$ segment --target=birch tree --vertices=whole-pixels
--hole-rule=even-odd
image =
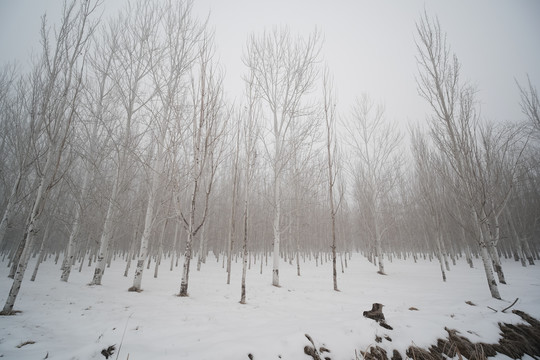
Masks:
[[[185,105],[185,90],[189,72],[196,58],[196,46],[200,40],[201,34],[201,26],[192,17],[192,2],[182,2],[174,3],[170,1],[157,10],[157,20],[161,19],[159,26],[165,35],[165,39],[160,45],[160,54],[152,59],[155,63],[150,67],[153,85],[156,93],[157,103],[153,112],[153,124],[152,141],[156,149],[153,162],[148,168],[151,173],[148,195],[148,201],[141,241],[140,252],[136,267],[133,284],[128,291],[141,291],[141,284],[145,261],[148,255],[150,237],[155,219],[157,195],[162,184],[165,167],[165,158],[168,154],[167,149],[175,144],[170,143],[173,120],[181,116],[180,112]]]
[[[444,214],[443,192],[442,188],[443,184],[438,176],[441,172],[436,169],[438,160],[433,152],[429,150],[428,142],[418,128],[411,131],[411,135],[416,177],[415,183],[418,188],[419,198],[420,202],[423,206],[422,219],[431,219],[428,225],[432,230],[436,246],[436,251],[440,266],[443,281],[446,282],[446,277],[442,238]]]
[[[387,121],[384,115],[384,109],[382,105],[376,105],[365,93],[354,105],[351,118],[346,127],[349,134],[350,143],[356,156],[353,161],[355,164],[354,173],[356,185],[356,195],[365,215],[366,227],[375,246],[378,263],[378,273],[384,275],[385,273],[382,249],[382,241],[392,222],[385,215],[385,207],[396,184],[402,160],[399,151],[401,136],[393,124]]]
[[[529,141],[527,133],[522,126],[503,124],[496,125],[484,124],[481,128],[480,140],[482,145],[482,156],[477,156],[478,168],[482,170],[478,172],[478,180],[482,182],[482,195],[483,202],[482,210],[486,231],[489,237],[489,251],[493,262],[493,266],[498,276],[500,283],[507,284],[497,248],[500,238],[500,219],[515,186],[518,172],[522,165],[523,153]]]
[[[142,111],[153,96],[144,85],[153,66],[152,56],[156,49],[157,23],[159,14],[156,10],[156,3],[139,1],[129,6],[120,16],[109,24],[108,33],[108,47],[104,49],[113,53],[112,64],[110,70],[107,74],[111,79],[123,113],[121,118],[122,122],[115,125],[119,128],[117,138],[112,139],[116,147],[114,152],[116,166],[113,178],[113,185],[108,200],[107,210],[99,243],[97,262],[90,285],[100,285],[106,265],[107,257],[114,230],[113,226],[121,193],[125,185],[127,171],[136,142],[141,139],[134,134],[134,124],[137,119],[136,115]]]
[[[257,159],[257,143],[259,139],[260,125],[259,127],[260,106],[253,87],[253,77],[245,79],[248,104],[247,107],[247,114],[243,117],[242,128],[242,133],[244,158],[243,162],[244,170],[244,185],[243,228],[243,239],[242,252],[243,258],[242,267],[241,294],[240,304],[246,304],[246,280],[248,261],[248,241],[250,229],[250,207],[252,182],[254,178]]]
[[[232,186],[231,207],[229,225],[228,235],[227,256],[227,284],[230,284],[232,256],[233,254],[234,238],[236,235],[236,215],[237,201],[239,164],[240,142],[240,138],[241,128],[239,123],[235,131],[235,144],[233,166]]]
[[[11,227],[13,219],[19,207],[20,201],[28,193],[34,191],[36,187],[34,183],[28,188],[26,179],[31,179],[35,168],[35,163],[41,155],[32,144],[36,143],[40,133],[40,127],[39,120],[32,116],[32,108],[36,101],[34,97],[39,95],[37,91],[32,91],[35,80],[39,75],[39,68],[27,76],[18,75],[16,68],[11,66],[6,66],[0,75],[0,121],[2,125],[1,149],[0,154],[2,158],[2,176],[6,187],[4,192],[6,196],[2,218],[0,222],[0,246],[4,241],[7,230]]]
[[[319,32],[315,31],[307,38],[298,37],[294,38],[286,27],[274,28],[270,31],[266,30],[259,36],[251,35],[247,44],[247,50],[243,60],[248,69],[252,74],[257,94],[266,104],[269,112],[270,120],[268,132],[272,142],[266,145],[270,150],[270,159],[273,176],[273,197],[272,202],[274,214],[273,219],[273,262],[272,285],[279,286],[279,266],[281,231],[281,213],[282,201],[281,190],[283,173],[287,160],[286,140],[293,123],[301,120],[304,108],[302,101],[306,94],[310,92],[318,75],[317,63],[321,44]]]
[[[39,92],[38,101],[34,104],[36,112],[30,115],[35,117],[38,124],[34,131],[41,130],[42,137],[38,140],[43,142],[44,161],[38,164],[37,175],[39,183],[33,202],[24,235],[24,249],[20,258],[12,286],[1,314],[6,315],[12,314],[14,304],[18,294],[39,227],[41,215],[53,188],[61,181],[65,171],[65,166],[70,162],[68,149],[71,130],[77,120],[77,112],[83,84],[84,55],[88,41],[94,29],[95,25],[91,17],[96,8],[96,3],[87,0],[76,7],[76,2],[69,3],[64,5],[61,23],[55,34],[54,43],[50,42],[47,25],[44,18],[42,25],[41,35],[42,43],[42,56],[36,66],[36,75],[33,85],[33,91]]]
[[[533,165],[539,161],[529,158],[527,163],[523,164],[520,172],[519,179],[509,201],[509,206],[504,209],[504,213],[510,235],[516,243],[517,251],[517,255],[521,260],[523,266],[526,266],[525,258],[530,265],[534,265],[534,256],[528,241],[534,240],[534,234],[537,228],[540,217],[540,194],[538,190],[538,176],[533,174],[538,174],[538,165]]]
[[[57,220],[57,213],[59,212],[60,204],[65,202],[61,201],[61,197],[65,190],[65,182],[61,182],[54,190],[50,197],[47,208],[42,211],[44,215],[41,224],[46,223],[44,227],[45,227],[39,246],[35,247],[40,249],[37,253],[37,259],[30,281],[35,281],[39,268],[39,267],[45,256],[45,244],[49,241],[49,237],[51,226],[53,226]]]
[[[472,218],[476,228],[476,233],[488,284],[492,297],[500,299],[500,294],[495,280],[489,252],[489,243],[486,237],[486,228],[490,213],[498,213],[504,208],[506,200],[500,201],[490,209],[486,208],[491,201],[488,188],[489,176],[486,176],[489,153],[484,150],[478,140],[480,128],[476,109],[475,90],[470,85],[464,84],[460,78],[460,64],[456,56],[452,54],[437,19],[431,21],[425,13],[416,25],[417,31],[417,60],[419,71],[417,81],[419,94],[427,101],[433,113],[430,117],[430,130],[432,139],[453,172],[452,181],[447,183],[452,187],[453,194],[458,196]]]
[[[65,252],[65,258],[62,266],[61,281],[67,282],[71,273],[71,269],[74,261],[77,242],[80,236],[81,225],[87,215],[85,211],[88,207],[87,201],[94,176],[104,158],[110,155],[107,144],[110,139],[107,128],[104,124],[112,122],[111,119],[115,116],[111,96],[112,86],[109,76],[114,51],[107,51],[107,37],[95,35],[92,39],[92,43],[90,48],[94,50],[88,56],[88,79],[83,96],[84,108],[81,112],[82,119],[75,136],[79,139],[80,168],[82,183],[76,194],[76,204],[74,218],[71,225],[71,230]]]
[[[337,155],[337,138],[335,112],[335,102],[332,85],[328,69],[326,69],[323,76],[323,106],[326,134],[326,144],[328,180],[328,191],[331,225],[331,233],[332,243],[331,247],[332,255],[333,283],[333,287],[335,291],[339,291],[337,283],[336,248],[336,216],[339,204],[335,204],[334,194],[337,177],[336,159]]]
[[[16,83],[18,78],[16,70],[13,66],[4,66],[0,72],[0,158],[1,160],[0,165],[3,170],[0,173],[0,179],[3,185],[1,190],[5,198],[1,199],[2,203],[3,213],[0,223],[0,246],[3,245],[5,235],[9,226],[14,207],[20,187],[22,177],[18,175],[10,190],[8,185],[11,181],[9,174],[17,172],[13,166],[13,160],[17,158],[17,154],[9,150],[16,149],[17,142],[13,141],[20,132],[14,131],[17,124],[22,124],[24,121],[15,115],[19,112],[15,109],[23,107],[23,103],[15,94]]]
[[[437,20],[431,21],[425,13],[417,24],[417,60],[420,72],[417,82],[420,95],[427,101],[433,112],[430,121],[431,136],[439,150],[449,162],[458,182],[453,184],[455,189],[460,189],[461,198],[469,210],[477,229],[478,242],[480,246],[486,276],[492,297],[500,299],[500,295],[494,276],[487,245],[480,222],[480,215],[474,207],[476,193],[472,186],[471,182],[466,180],[473,171],[471,156],[464,156],[471,153],[476,146],[472,132],[476,119],[474,111],[474,90],[467,86],[462,84],[460,80],[460,65],[456,56],[451,54],[444,35]]]
[[[212,37],[205,32],[198,46],[197,68],[191,80],[192,88],[192,112],[186,128],[184,142],[186,147],[184,151],[187,155],[187,184],[189,188],[189,200],[187,205],[184,209],[177,203],[177,208],[187,236],[180,290],[178,296],[184,297],[188,295],[190,265],[192,254],[193,240],[206,221],[208,215],[210,198],[218,166],[221,160],[223,149],[223,139],[227,121],[227,116],[224,105],[222,86],[222,76],[216,69],[213,63],[213,46]],[[180,199],[180,190],[176,198]],[[176,188],[181,189],[180,184]]]

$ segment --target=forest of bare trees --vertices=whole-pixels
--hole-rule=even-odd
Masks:
[[[192,259],[196,258],[199,271],[207,260],[223,263],[224,281],[230,281],[232,259],[243,259],[241,302],[246,303],[246,272],[272,267],[269,285],[280,286],[280,261],[294,264],[300,277],[303,260],[332,261],[334,290],[338,290],[339,272],[336,264],[353,252],[361,252],[374,266],[373,276],[392,275],[392,258],[439,261],[443,282],[450,276],[451,263],[463,257],[471,266],[484,268],[491,297],[501,299],[499,285],[507,283],[501,258],[513,258],[524,266],[534,265],[540,255],[540,103],[535,85],[518,73],[514,98],[507,100],[521,105],[522,117],[506,123],[481,117],[476,90],[462,75],[461,64],[436,17],[424,13],[417,21],[415,37],[418,93],[430,107],[424,123],[404,129],[385,116],[384,107],[365,94],[359,94],[353,108],[339,108],[330,70],[323,67],[324,42],[318,29],[304,37],[281,25],[248,36],[243,54],[245,91],[240,102],[229,101],[223,79],[225,71],[215,53],[214,37],[206,20],[194,17],[191,1],[136,1],[109,19],[101,19],[97,1],[68,2],[55,29],[43,19],[39,54],[28,71],[6,64],[0,71],[0,254],[14,281],[1,314],[11,314],[31,257],[39,258],[31,280],[39,280],[38,265],[44,258],[58,263],[58,281],[69,281],[70,272],[86,267],[94,268],[88,283],[97,286],[107,281],[107,264],[120,257],[126,263],[125,276],[134,278],[130,291],[141,291],[151,265],[156,278],[160,271],[178,270],[178,296],[187,296]]]

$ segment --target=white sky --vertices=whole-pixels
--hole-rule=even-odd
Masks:
[[[374,100],[385,103],[388,118],[401,123],[425,119],[427,108],[424,101],[417,95],[415,77],[417,71],[415,59],[415,22],[425,8],[429,14],[437,15],[452,47],[462,63],[463,77],[477,85],[482,116],[497,121],[522,119],[515,78],[524,83],[527,72],[535,85],[540,89],[540,0],[457,0],[449,1],[407,0],[371,0],[194,0],[195,11],[202,19],[211,11],[209,23],[216,32],[217,54],[226,72],[227,91],[231,97],[240,96],[242,91],[241,76],[245,70],[241,58],[248,34],[276,25],[288,25],[292,32],[308,33],[316,27],[323,33],[325,40],[323,55],[334,75],[339,108],[342,113],[348,113],[350,104],[357,95],[366,91]],[[57,20],[62,0],[0,0],[0,64],[16,59],[26,65],[33,47],[38,47],[40,17],[46,10],[51,21]],[[104,0],[104,10],[107,14],[121,7],[127,0]]]

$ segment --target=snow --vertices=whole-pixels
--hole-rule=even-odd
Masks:
[[[520,309],[540,319],[540,266],[521,267],[520,263],[509,260],[502,263],[509,285],[499,285],[503,301],[491,299],[480,261],[476,260],[475,269],[470,269],[465,261],[459,261],[447,274],[447,283],[442,282],[438,262],[426,260],[395,260],[386,263],[387,277],[376,274],[377,268],[360,255],[355,253],[344,273],[338,272],[339,292],[333,291],[330,261],[317,267],[314,262],[302,263],[302,275],[298,278],[295,266],[282,262],[280,272],[281,288],[271,286],[271,266],[265,266],[261,275],[259,264],[253,265],[247,276],[247,305],[239,304],[240,292],[241,262],[233,263],[233,274],[230,285],[226,285],[226,274],[221,261],[210,257],[199,273],[193,266],[190,275],[189,298],[176,297],[180,287],[181,265],[171,272],[164,260],[158,279],[153,278],[153,271],[145,269],[141,293],[127,292],[133,281],[133,271],[128,278],[123,277],[125,262],[117,259],[106,271],[101,286],[88,286],[94,269],[85,265],[81,274],[75,267],[68,283],[60,282],[60,267],[51,258],[42,264],[35,282],[24,281],[15,308],[23,313],[0,318],[0,357],[7,359],[103,359],[100,350],[116,344],[115,359],[157,359],[248,359],[249,352],[257,359],[312,359],[302,351],[309,342],[304,334],[309,334],[318,347],[323,345],[330,349],[332,359],[354,359],[356,352],[365,351],[376,344],[390,351],[397,349],[404,357],[406,348],[412,345],[427,347],[435,343],[438,337],[446,337],[445,326],[456,330],[474,342],[494,343],[499,339],[498,322],[522,322],[516,314],[500,312],[519,297],[514,309]],[[384,304],[384,312],[387,322],[394,330],[387,330],[361,314],[376,302]],[[4,303],[11,285],[6,263],[0,263],[0,302]],[[388,335],[393,341],[374,342],[376,336]],[[28,340],[36,342],[16,348]]]

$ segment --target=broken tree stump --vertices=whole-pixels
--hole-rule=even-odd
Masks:
[[[363,311],[363,316],[374,320],[380,325],[385,328],[390,330],[394,330],[391,326],[386,323],[384,313],[383,315],[382,309],[384,305],[379,303],[373,303],[372,305],[372,309],[368,311]]]

